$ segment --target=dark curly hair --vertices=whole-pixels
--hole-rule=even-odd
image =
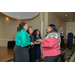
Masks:
[[[53,32],[57,32],[58,28],[57,30],[57,27],[53,24],[48,25],[50,26],[52,30],[50,31]]]
[[[24,28],[22,27],[27,24],[25,22],[21,22],[19,25],[19,27],[17,27],[17,31],[19,31]]]

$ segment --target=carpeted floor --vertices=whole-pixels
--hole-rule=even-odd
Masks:
[[[13,62],[13,59],[9,60],[5,62]]]
[[[40,55],[40,62],[44,62],[44,61],[41,57]],[[9,60],[5,62],[13,62],[13,59]],[[36,63],[36,60],[35,61]]]
[[[72,48],[72,50],[68,50],[68,48],[63,48],[61,49],[64,53],[65,51],[66,56],[70,62],[75,62],[75,52],[74,54],[75,49],[74,51],[75,48]],[[9,60],[5,62],[13,62],[13,59]],[[40,58],[40,62],[44,62],[41,57]]]
[[[7,62],[13,62],[13,58],[12,60],[6,61]],[[42,59],[40,62],[44,62]]]

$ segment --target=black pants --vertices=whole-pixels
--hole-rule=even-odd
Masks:
[[[65,48],[65,46],[64,42],[61,42],[61,48]]]
[[[35,61],[34,54],[32,55],[30,55],[30,62],[34,62]]]
[[[70,51],[72,48],[72,41],[70,41],[68,42],[69,48]]]
[[[44,59],[45,62],[56,62],[59,57],[59,54],[58,56],[54,56],[46,57]]]

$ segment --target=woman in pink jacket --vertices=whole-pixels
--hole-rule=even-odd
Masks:
[[[45,63],[46,62],[54,62],[58,59],[60,54],[61,54],[60,48],[61,38],[60,40],[60,35],[61,34],[57,33],[57,28],[54,24],[50,24],[47,29],[48,34],[46,38],[44,39],[46,40],[38,39],[37,41],[42,43],[42,51]]]

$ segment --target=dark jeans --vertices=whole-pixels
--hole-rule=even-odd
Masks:
[[[44,59],[45,62],[56,62],[59,57],[59,54],[58,56],[54,56],[46,57]]]
[[[61,42],[61,48],[65,48],[65,46],[64,42]]]

